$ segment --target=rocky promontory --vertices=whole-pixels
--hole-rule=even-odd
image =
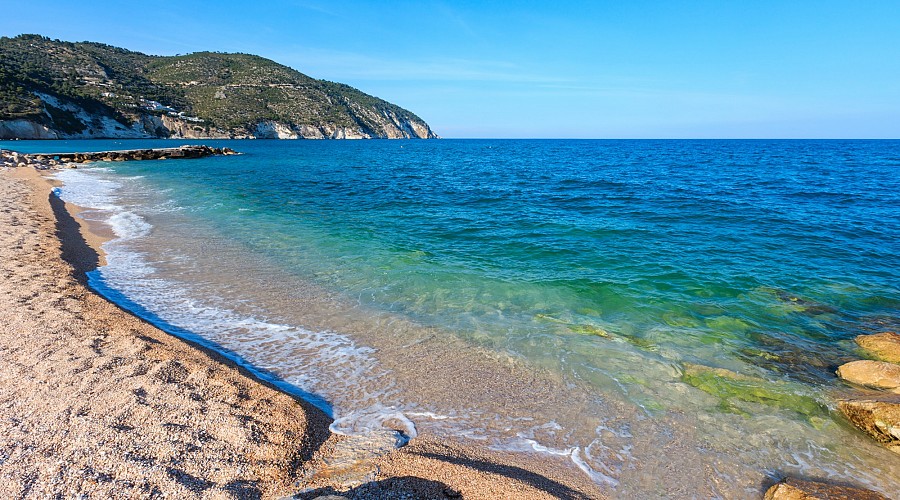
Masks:
[[[300,139],[437,138],[426,122],[408,110],[343,84],[316,79],[273,61],[254,55],[204,52],[175,56],[153,56],[93,42],[67,42],[34,35],[22,35],[12,38],[0,37],[0,139],[182,138],[211,139],[221,138]]]

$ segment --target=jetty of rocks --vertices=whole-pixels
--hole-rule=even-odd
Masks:
[[[5,150],[0,151],[0,166],[42,166],[51,167],[68,163],[73,164],[100,161],[160,160],[167,159],[191,159],[219,155],[233,155],[240,154],[229,148],[215,148],[204,145],[187,145],[171,148],[158,148],[89,152],[57,153],[33,153],[27,154]]]

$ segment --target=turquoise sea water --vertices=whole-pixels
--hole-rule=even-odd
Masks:
[[[842,478],[890,493],[900,490],[892,455],[860,438],[834,411],[836,397],[847,389],[832,375],[838,364],[860,357],[851,339],[858,334],[898,329],[900,325],[900,141],[690,141],[442,140],[438,141],[202,141],[231,147],[247,154],[198,160],[117,163],[62,172],[62,198],[96,209],[85,216],[110,223],[120,238],[108,244],[109,265],[94,274],[93,283],[117,300],[186,335],[199,335],[316,399],[353,433],[370,428],[373,416],[406,420],[410,426],[467,435],[499,447],[570,455],[578,466],[614,494],[744,496],[758,489],[761,480],[790,472]],[[423,388],[421,369],[403,355],[416,343],[435,338],[441,363],[454,364],[454,352],[485,352],[556,382],[552,405],[565,405],[568,389],[579,411],[494,409],[480,399],[489,388],[465,397],[443,395],[455,384],[435,373],[434,394]],[[121,149],[173,145],[172,141],[17,142],[0,144],[21,151]],[[692,471],[664,486],[642,479],[675,460],[705,464],[702,481]],[[489,401],[520,397],[493,388]],[[680,442],[667,456],[663,443]]]

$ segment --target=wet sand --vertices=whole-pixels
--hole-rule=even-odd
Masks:
[[[333,492],[353,498],[586,498],[601,497],[594,485],[565,459],[487,451],[421,434],[405,447],[385,454],[352,455],[352,440],[329,433],[330,418],[315,407],[259,381],[218,354],[166,334],[91,292],[84,284],[84,273],[102,264],[103,228],[83,228],[72,214],[77,211],[50,194],[50,184],[30,167],[0,170],[0,273],[0,495],[15,497],[75,496],[82,494],[99,497],[266,498],[297,494],[306,499]]]

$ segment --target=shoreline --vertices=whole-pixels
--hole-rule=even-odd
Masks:
[[[131,491],[197,495],[215,491],[240,497],[250,494],[267,497],[297,493],[303,487],[316,489],[301,495],[303,499],[334,491],[355,498],[389,498],[405,493],[440,498],[460,494],[468,498],[514,495],[518,498],[599,498],[597,487],[566,461],[522,453],[495,452],[420,435],[399,451],[370,453],[358,461],[345,453],[354,439],[328,433],[329,418],[310,403],[279,390],[216,352],[170,335],[113,304],[85,286],[84,273],[103,264],[102,244],[110,235],[76,217],[82,210],[50,194],[50,183],[29,166],[0,174],[4,191],[18,190],[19,199],[7,192],[4,215],[18,211],[31,213],[18,222],[33,226],[20,236],[12,224],[8,236],[29,239],[42,250],[36,265],[34,253],[12,248],[13,256],[4,261],[19,268],[4,269],[7,283],[31,283],[19,291],[31,296],[0,308],[18,342],[0,350],[22,373],[13,376],[3,373],[4,396],[0,399],[0,413],[11,412],[12,429],[3,429],[4,472],[26,480],[10,482],[10,493],[73,492]],[[17,451],[22,441],[31,444],[35,437],[15,432],[17,427],[64,421],[43,413],[31,394],[40,381],[21,385],[14,382],[29,376],[20,357],[39,360],[33,368],[52,371],[55,403],[65,415],[82,412],[102,421],[105,414],[97,409],[121,409],[113,420],[128,421],[139,406],[161,406],[152,416],[164,421],[167,411],[174,414],[169,426],[150,423],[149,414],[137,425],[121,422],[81,426],[51,425],[51,436],[41,436],[38,448],[50,446],[61,456],[73,446],[72,432],[79,443],[97,438],[89,455],[113,456],[101,466],[89,464],[102,480],[87,485],[85,471],[46,477],[44,461]],[[47,363],[46,344],[60,347],[59,331],[45,331],[44,352],[26,352],[33,339],[24,339],[48,317],[88,343],[67,357]],[[147,438],[160,449],[174,433],[183,437],[180,450],[163,452],[137,467],[140,473],[126,471],[135,452],[116,438],[132,442]],[[223,422],[240,414],[226,437],[203,437],[216,427],[212,406],[218,406]],[[131,344],[133,352],[106,359],[106,350],[126,349]],[[59,297],[46,297],[46,282],[55,282]],[[131,364],[157,358],[156,365],[135,370]],[[152,391],[127,388],[139,383],[161,385]],[[222,387],[235,388],[223,402],[209,396],[222,396]],[[88,368],[63,377],[72,364]],[[65,463],[67,470],[80,466],[85,458]],[[102,371],[104,390],[95,395],[98,383]],[[90,394],[91,404],[84,408],[84,393]],[[334,459],[342,453],[344,461],[338,468]],[[32,411],[15,411],[23,404]],[[136,339],[141,339],[139,350],[133,348]],[[27,280],[20,268],[29,268]]]

